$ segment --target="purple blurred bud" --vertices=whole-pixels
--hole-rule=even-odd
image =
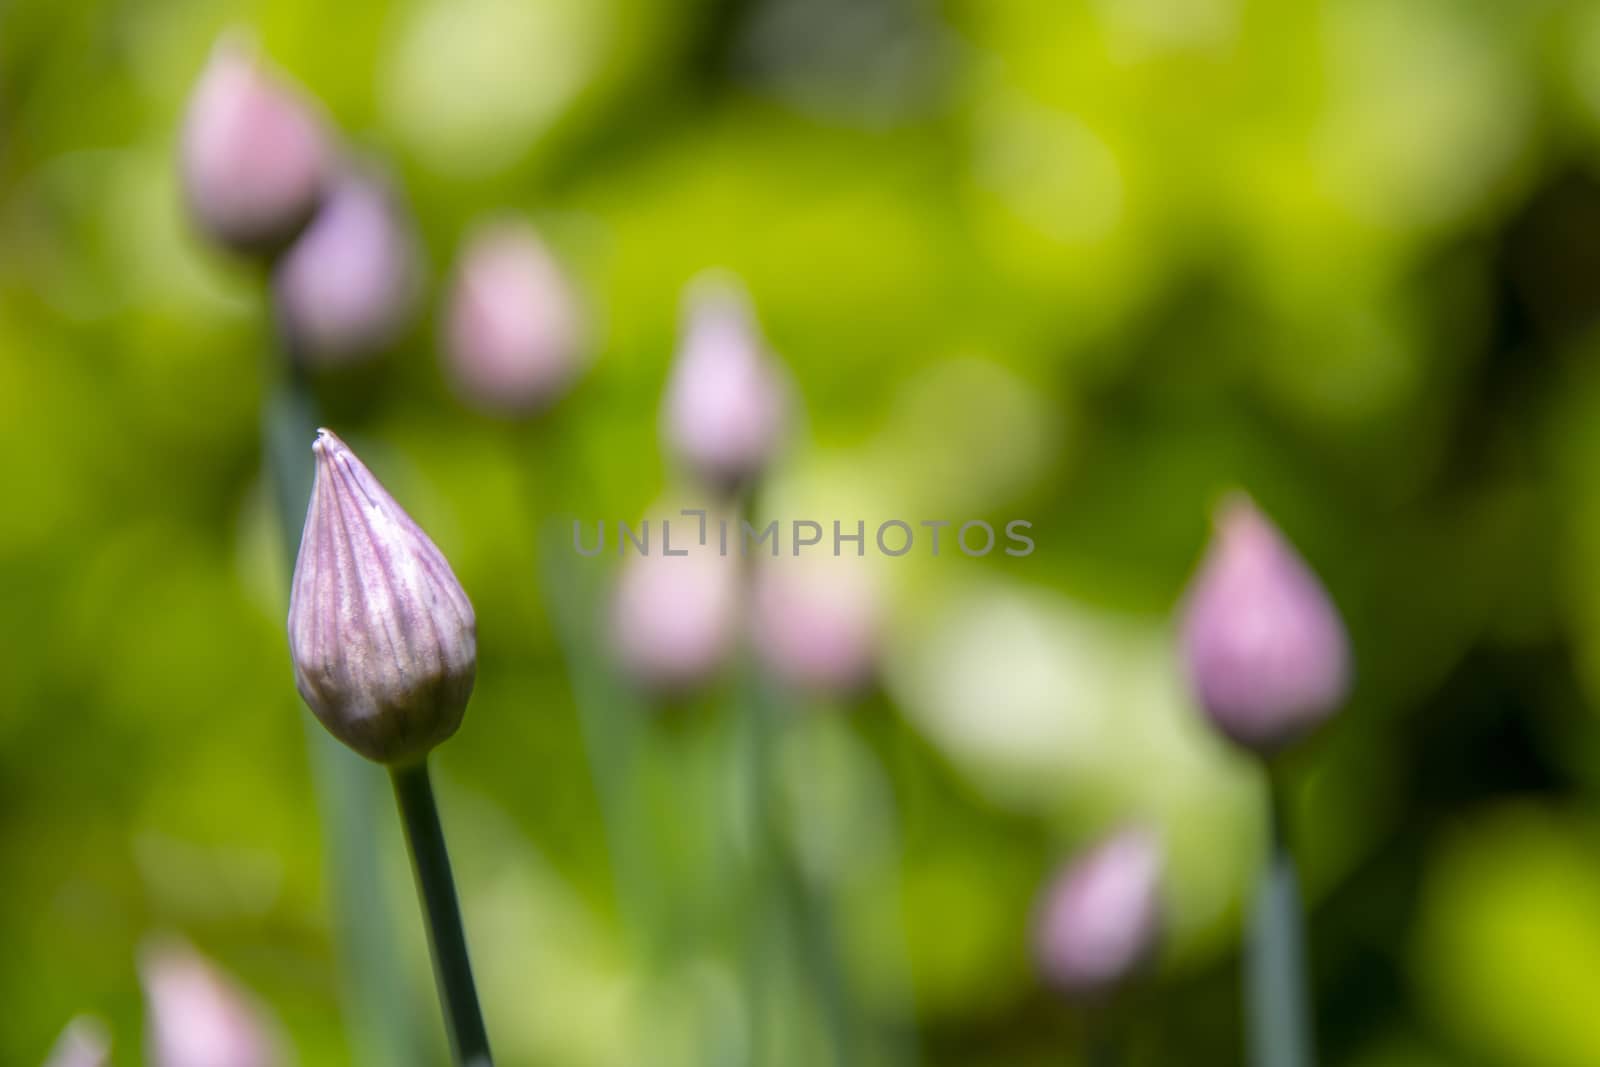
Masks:
[[[802,688],[833,693],[849,693],[870,681],[879,648],[882,607],[879,586],[865,566],[851,558],[819,558],[812,561],[783,557],[766,561],[757,572],[753,611],[754,643],[765,664],[781,679]]]
[[[562,270],[530,226],[503,222],[484,229],[472,237],[461,254],[444,324],[444,356],[458,392],[469,402],[495,413],[520,414],[544,409],[564,392],[582,365],[583,323],[578,299]]]
[[[679,693],[705,683],[723,666],[733,647],[740,608],[739,570],[737,557],[721,555],[714,547],[692,548],[686,556],[629,556],[618,577],[613,606],[612,623],[614,648],[625,670],[638,684],[660,693]]]
[[[415,234],[389,188],[377,178],[353,172],[342,175],[331,185],[319,211],[279,263],[274,282],[278,313],[286,336],[304,358],[313,363],[334,364],[357,362],[392,345],[412,319],[421,289],[421,266]]]
[[[764,471],[781,445],[785,427],[787,398],[784,381],[758,330],[745,295],[729,283],[706,279],[690,287],[683,338],[667,387],[663,422],[665,440],[670,451],[705,484],[731,490],[754,479]]]
[[[190,948],[177,942],[148,947],[141,955],[140,967],[148,1011],[147,1058],[154,1067],[279,1067],[287,1062],[272,1023],[248,994]]]
[[[1243,494],[1234,494],[1218,508],[1213,540],[1187,594],[1181,612],[1181,642],[1192,691],[1215,726],[1239,746],[1268,755],[1305,736],[1335,712],[1349,689],[1349,653],[1346,633],[1337,611],[1320,582],[1276,528]]]
[[[458,729],[475,680],[476,632],[473,608],[441,552],[340,439],[322,429],[313,447],[316,460],[315,480],[293,578],[288,625],[289,642],[298,689],[313,712],[333,735],[366,758],[385,764],[403,764],[419,760]]]
[[[237,34],[221,38],[191,95],[180,140],[180,170],[189,210],[209,239],[241,253],[272,254],[287,246],[315,212],[329,175],[331,150],[322,117],[300,92],[264,66],[250,44]]]
[[[1042,975],[1055,988],[1068,996],[1090,999],[1115,991],[1154,954],[1161,927],[1160,885],[1163,859],[1156,838],[1142,830],[1125,830],[1094,847],[1063,868],[1047,888],[1036,913],[1036,959]]]
[[[97,1018],[81,1016],[72,1020],[63,1031],[43,1067],[110,1067],[110,1040],[105,1027]]]

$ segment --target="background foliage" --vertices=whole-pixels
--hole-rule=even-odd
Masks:
[[[774,515],[1032,520],[1039,551],[1025,560],[914,557],[888,564],[896,620],[878,693],[799,735],[791,817],[836,865],[871,855],[840,911],[863,1004],[891,1002],[904,961],[927,1063],[1058,1063],[1077,1023],[1035,986],[1026,955],[1026,920],[1041,878],[1072,848],[1129,817],[1161,824],[1172,851],[1170,951],[1135,1010],[1141,1063],[1234,1063],[1240,1056],[1235,951],[1243,879],[1260,847],[1259,782],[1196,723],[1175,678],[1168,615],[1206,536],[1209,505],[1231,485],[1249,488],[1322,573],[1350,623],[1360,670],[1354,703],[1297,765],[1322,1039],[1330,1065],[1576,1065],[1600,1062],[1600,839],[1595,699],[1600,681],[1600,386],[1594,329],[1600,308],[1600,6],[1578,2],[1136,0],[919,3],[915,0],[477,0],[248,4],[20,2],[0,8],[0,788],[0,1062],[36,1063],[69,1016],[91,1010],[113,1024],[121,1062],[136,1062],[141,1027],[136,947],[155,931],[187,935],[269,1003],[306,1065],[349,1062],[338,1011],[317,815],[282,633],[281,570],[255,428],[269,357],[258,279],[207,252],[186,227],[175,190],[173,139],[186,94],[219,30],[243,22],[366,150],[399,172],[439,281],[465,228],[486,212],[532,217],[579,278],[597,325],[596,363],[574,395],[536,428],[482,422],[448,397],[427,321],[383,364],[323,382],[335,424],[444,547],[479,609],[481,680],[465,729],[437,758],[490,1025],[507,1064],[685,1063],[722,1024],[737,975],[691,947],[657,975],[623,937],[546,575],[581,563],[540,540],[546,515],[634,519],[671,491],[654,424],[685,281],[707,266],[742,275],[808,406],[801,442],[769,497]],[[679,888],[705,878],[692,829],[722,807],[690,740],[718,722],[714,697],[662,730],[661,834]],[[391,871],[419,1017],[433,1029],[427,973],[397,834],[386,828]]]

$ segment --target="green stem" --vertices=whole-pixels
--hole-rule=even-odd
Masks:
[[[1284,787],[1277,773],[1269,775],[1270,849],[1254,902],[1246,971],[1251,1061],[1254,1067],[1313,1067],[1315,1060],[1308,992],[1303,910],[1298,877],[1287,833]]]
[[[418,1063],[415,1040],[405,1013],[394,1011],[408,996],[393,950],[386,888],[380,873],[377,822],[380,770],[341,745],[308,714],[305,719],[312,772],[323,826],[325,859],[331,887],[343,1003],[349,1013],[357,1063],[401,1067]],[[268,373],[273,385],[262,414],[263,446],[285,560],[292,569],[311,492],[313,466],[309,449],[319,422],[312,390],[296,361],[273,354]]]
[[[1113,1023],[1109,1010],[1103,1004],[1089,1007],[1084,1019],[1084,1050],[1083,1063],[1088,1067],[1117,1067],[1122,1061]]]
[[[423,904],[437,984],[456,1065],[464,1067],[491,1067],[492,1061],[471,970],[466,941],[448,855],[426,761],[390,771],[413,863],[419,895]]]

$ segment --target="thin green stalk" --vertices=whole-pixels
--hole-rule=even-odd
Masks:
[[[1254,902],[1246,967],[1248,1026],[1253,1067],[1313,1067],[1315,1059],[1308,991],[1303,909],[1298,877],[1287,833],[1284,787],[1277,773],[1269,775],[1269,852]]]
[[[1084,1017],[1084,1049],[1083,1062],[1086,1067],[1118,1067],[1123,1061],[1110,1012],[1104,1005],[1093,1005],[1088,1008]]]
[[[752,656],[747,656],[741,715],[744,732],[744,757],[752,840],[751,881],[753,927],[751,973],[753,1063],[766,1063],[773,1052],[774,1007],[783,1000],[777,994],[791,962],[798,965],[803,993],[817,1012],[835,1067],[846,1067],[854,1061],[854,1021],[836,946],[829,902],[821,889],[810,884],[787,849],[780,804],[781,769],[776,758],[782,731],[793,712]]]
[[[605,602],[600,581],[588,581],[568,557],[570,530],[556,521],[546,524],[540,546],[542,587],[568,664],[585,752],[596,790],[619,909],[629,933],[656,963],[659,950],[652,939],[659,937],[655,900],[660,891],[658,875],[648,862],[639,812],[640,744],[647,711],[635,694],[623,683],[598,642],[602,631],[594,606]]]
[[[342,1000],[348,1013],[356,1062],[379,1067],[407,1067],[420,1063],[408,1013],[395,1011],[409,996],[394,952],[386,886],[381,875],[377,828],[381,771],[344,747],[307,714],[305,720],[312,773],[323,827],[325,862],[329,874]],[[309,450],[319,421],[311,389],[295,360],[274,354],[269,371],[274,385],[262,414],[263,443],[285,561],[292,567],[310,497],[313,467]]]
[[[392,769],[391,776],[413,864],[419,894],[423,904],[437,984],[455,1062],[462,1067],[492,1067],[492,1060],[470,965],[466,941],[448,855],[427,766],[425,761],[406,767]]]

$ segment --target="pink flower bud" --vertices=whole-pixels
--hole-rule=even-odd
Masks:
[[[110,1067],[110,1039],[103,1024],[98,1019],[82,1016],[72,1020],[63,1031],[45,1063],[45,1067]]]
[[[1181,642],[1192,691],[1215,726],[1238,745],[1268,755],[1303,737],[1333,714],[1346,696],[1349,680],[1349,653],[1346,633],[1337,611],[1320,582],[1276,528],[1246,497],[1239,493],[1227,499],[1217,511],[1214,538],[1186,596],[1181,615]]]
[[[1154,953],[1161,923],[1160,887],[1162,860],[1158,841],[1142,830],[1126,830],[1104,841],[1067,865],[1048,886],[1036,914],[1035,951],[1039,969],[1050,984],[1067,995],[1091,999],[1111,992],[1120,986]]]
[[[441,552],[340,439],[322,429],[313,447],[316,460],[315,480],[294,574],[288,623],[289,642],[298,689],[312,711],[333,735],[366,758],[389,765],[415,762],[457,730],[473,687],[476,664],[475,614],[467,597]]]
[[[660,692],[673,693],[691,689],[708,681],[723,666],[733,648],[739,612],[739,560],[734,556],[722,556],[713,546],[691,548],[686,556],[630,556],[619,572],[612,617],[615,650],[625,670],[641,685]]]
[[[516,414],[541,410],[565,391],[582,364],[582,317],[577,298],[561,269],[530,226],[504,222],[481,230],[470,240],[461,255],[446,315],[443,350],[450,374],[462,398],[492,412]]]
[[[393,344],[412,319],[420,291],[421,267],[415,235],[388,188],[376,178],[348,172],[331,185],[319,211],[279,264],[274,283],[279,316],[287,337],[308,361],[329,364],[357,362]]]
[[[151,947],[142,954],[140,970],[147,1003],[147,1058],[154,1067],[280,1067],[287,1062],[272,1025],[249,995],[185,944],[171,943]]]
[[[749,482],[765,470],[783,441],[787,400],[784,382],[759,332],[744,294],[726,284],[702,281],[691,289],[684,332],[665,395],[664,434],[668,448],[695,475],[709,485],[727,489]]]
[[[878,585],[863,563],[853,558],[821,557],[811,560],[780,557],[763,561],[757,573],[754,601],[754,642],[764,662],[781,679],[800,688],[838,693],[859,689],[871,679],[879,646],[882,605]]]
[[[190,212],[210,239],[241,253],[272,254],[287,245],[314,214],[328,178],[330,151],[326,130],[320,115],[298,90],[265,68],[249,44],[235,34],[220,39],[191,97],[180,140],[180,171]]]

